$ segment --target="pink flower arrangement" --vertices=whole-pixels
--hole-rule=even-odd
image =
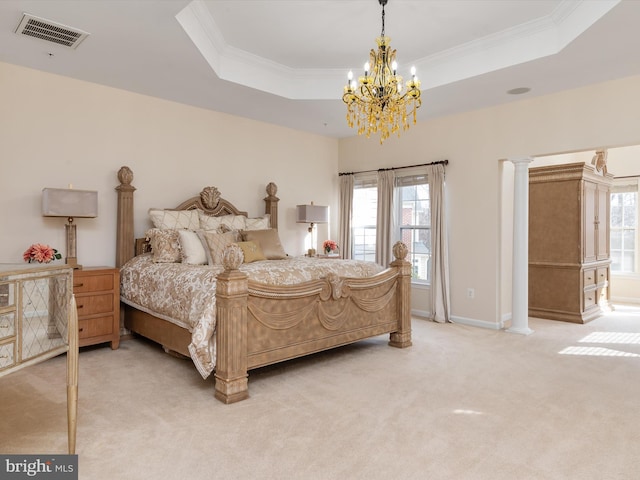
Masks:
[[[49,263],[53,260],[57,259],[61,259],[61,254],[55,249],[47,245],[37,243],[32,245],[24,252],[23,257],[24,261],[31,263],[33,262],[44,263]]]
[[[323,248],[326,254],[337,251],[338,249],[338,245],[335,241],[331,240],[325,240],[323,243]]]

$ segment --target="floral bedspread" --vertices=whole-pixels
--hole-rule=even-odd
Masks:
[[[121,268],[121,300],[131,306],[188,329],[192,335],[192,341],[188,348],[192,359],[203,378],[207,378],[215,367],[216,355],[215,329],[216,321],[216,276],[223,271],[223,266],[200,266],[177,263],[153,263],[150,253],[133,258]],[[272,285],[290,285],[321,278],[331,273],[345,277],[361,278],[371,276],[385,270],[377,264],[354,260],[328,260],[303,257],[292,257],[284,260],[269,260],[243,264],[240,268],[251,280]]]

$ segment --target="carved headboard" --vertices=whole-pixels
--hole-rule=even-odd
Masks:
[[[116,189],[118,198],[117,221],[116,267],[119,267],[135,256],[150,250],[149,246],[144,238],[134,239],[133,204],[133,193],[136,189],[130,184],[133,180],[133,173],[129,167],[123,166],[118,173],[120,184]],[[247,212],[239,210],[230,202],[221,197],[220,193],[216,187],[209,186],[204,188],[199,195],[188,199],[172,209],[177,210],[202,209],[209,216],[238,215],[248,216]],[[278,228],[278,205],[279,199],[276,195],[278,186],[272,182],[266,186],[267,195],[264,199],[265,203],[265,214],[269,214],[271,228]]]

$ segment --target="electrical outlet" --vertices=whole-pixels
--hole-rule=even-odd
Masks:
[[[467,298],[472,299],[476,298],[475,297],[475,289],[473,288],[467,288]]]

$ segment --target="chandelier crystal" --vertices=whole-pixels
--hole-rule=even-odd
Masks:
[[[356,124],[359,135],[366,134],[367,138],[372,134],[379,133],[381,145],[392,133],[400,134],[400,126],[404,130],[408,129],[410,125],[408,118],[412,116],[413,123],[416,124],[416,111],[421,105],[421,98],[420,83],[415,74],[415,67],[411,68],[412,79],[406,82],[406,90],[404,90],[403,79],[397,72],[396,50],[390,48],[390,38],[385,35],[385,15],[384,8],[388,0],[378,0],[382,8],[382,29],[380,37],[376,38],[378,50],[371,49],[369,62],[364,65],[364,76],[359,77],[357,84],[353,77],[353,73],[349,71],[347,84],[344,88],[343,99],[347,106],[347,123],[352,129]]]

